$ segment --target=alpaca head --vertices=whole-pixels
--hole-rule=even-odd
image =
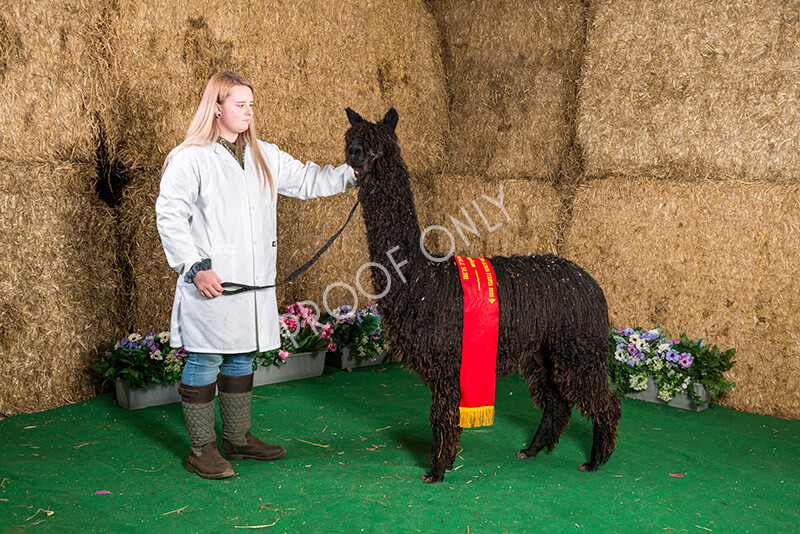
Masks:
[[[347,107],[346,111],[351,126],[345,134],[346,150],[346,162],[354,169],[357,180],[357,185],[362,185],[372,180],[376,166],[380,167],[385,162],[396,162],[400,157],[400,150],[395,130],[398,120],[398,113],[393,107],[388,111],[382,120],[377,123],[371,123],[363,118],[351,109]]]

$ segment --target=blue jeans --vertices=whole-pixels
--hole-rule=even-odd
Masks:
[[[229,354],[194,353],[189,352],[182,374],[181,380],[183,384],[194,386],[203,386],[216,382],[218,373],[230,376],[245,376],[253,373],[252,366],[256,352]]]

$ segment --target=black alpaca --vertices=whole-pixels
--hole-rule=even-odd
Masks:
[[[430,420],[432,427],[431,470],[421,478],[426,482],[442,482],[446,470],[452,469],[461,432],[459,423],[460,371],[462,344],[462,288],[455,261],[433,262],[421,250],[420,231],[407,167],[402,159],[395,129],[399,117],[393,107],[378,124],[369,123],[348,107],[347,114],[352,127],[346,133],[346,162],[355,169],[371,261],[388,267],[371,266],[376,295],[387,292],[380,300],[381,313],[394,356],[419,375],[432,392]],[[529,447],[518,452],[517,458],[534,458],[544,447],[552,451],[571,418],[571,407],[577,404],[585,416],[593,420],[593,440],[589,461],[580,466],[581,471],[594,471],[611,456],[615,446],[617,425],[621,414],[620,403],[609,389],[606,365],[609,321],[606,302],[601,288],[585,271],[566,259],[551,255],[489,258],[496,275],[499,299],[499,348],[497,358],[497,375],[501,377],[519,371],[528,382],[534,404],[543,408],[542,421]]]

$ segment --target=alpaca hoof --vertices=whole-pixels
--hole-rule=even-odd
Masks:
[[[593,466],[587,462],[580,465],[579,470],[583,472],[593,472],[598,470],[598,466]]]
[[[442,482],[445,476],[441,475],[437,477],[431,473],[427,473],[421,477],[422,481],[427,484],[436,483]]]
[[[521,450],[516,453],[516,458],[519,459],[531,459],[536,458],[536,454],[529,455],[526,450]]]

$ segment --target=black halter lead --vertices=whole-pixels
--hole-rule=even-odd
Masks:
[[[344,224],[309,261],[294,271],[284,280],[276,284],[260,286],[256,286],[231,282],[222,282],[222,288],[235,288],[233,289],[223,289],[223,295],[231,295],[243,292],[273,288],[283,285],[292,281],[309,269],[329,247],[339,236],[342,233],[354,214],[360,202],[360,198],[352,208]],[[375,192],[377,185],[375,185],[370,192],[370,195]],[[372,166],[368,172],[372,173]],[[381,157],[381,153],[376,157]],[[373,158],[373,163],[376,158]]]

